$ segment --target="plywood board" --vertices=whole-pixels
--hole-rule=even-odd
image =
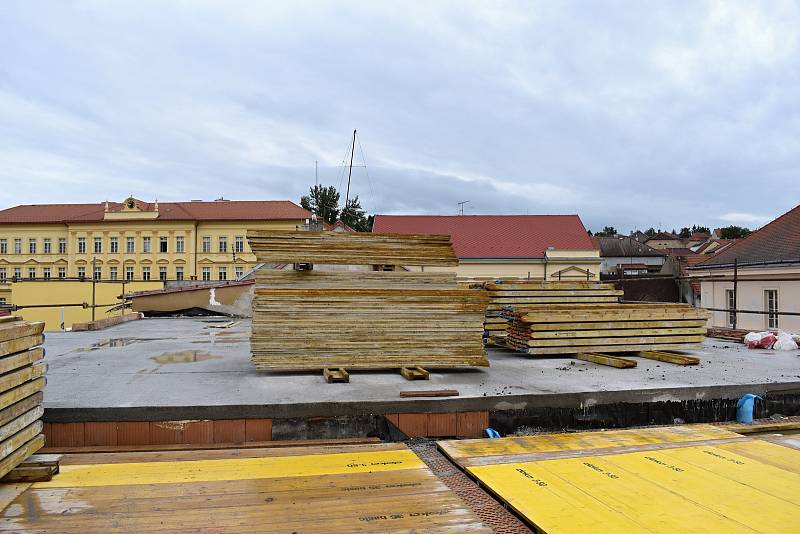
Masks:
[[[61,472],[48,482],[33,484],[3,510],[0,519],[0,530],[18,529],[60,533],[181,531],[226,532],[343,532],[366,531],[378,532],[445,531],[490,532],[464,504],[410,451],[402,445],[383,444],[367,446],[300,448],[266,451],[265,455],[242,458],[233,451],[185,451],[178,453],[162,453],[158,462],[140,461],[136,454],[106,455],[109,463],[85,465],[62,462]]]

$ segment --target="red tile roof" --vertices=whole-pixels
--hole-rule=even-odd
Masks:
[[[291,201],[217,201],[199,202],[158,202],[159,214],[157,220],[173,221],[236,220],[293,220],[310,218],[310,213]],[[105,203],[93,204],[64,204],[20,205],[0,211],[0,224],[87,222],[95,222],[104,221]],[[155,211],[155,204],[138,201],[137,206],[143,211]],[[114,212],[122,211],[122,203],[109,202],[109,211]]]
[[[373,228],[375,233],[434,234],[447,234],[451,236],[456,255],[460,258],[544,258],[547,247],[553,247],[558,250],[592,250],[596,249],[578,215],[488,215],[432,216],[376,215]]]
[[[784,261],[800,261],[800,204],[794,208],[746,237],[738,240],[718,253],[712,255],[709,259],[698,266],[698,268],[719,265],[731,265],[736,258],[740,264],[753,264]]]

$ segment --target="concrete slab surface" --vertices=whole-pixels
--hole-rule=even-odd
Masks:
[[[122,324],[103,331],[48,333],[45,341],[48,383],[45,392],[45,407],[50,411],[85,409],[97,412],[86,417],[101,421],[104,409],[137,409],[153,418],[159,411],[182,407],[183,411],[172,411],[172,416],[203,417],[216,407],[215,415],[230,417],[281,417],[359,413],[390,413],[389,406],[409,406],[428,411],[445,411],[453,408],[501,410],[530,407],[534,405],[569,406],[582,403],[702,399],[711,395],[734,398],[744,391],[763,393],[766,386],[772,391],[800,392],[800,351],[784,352],[746,349],[743,345],[709,338],[695,355],[701,357],[701,365],[684,367],[640,358],[637,369],[616,369],[566,357],[532,357],[500,349],[489,349],[490,369],[432,372],[428,381],[407,381],[397,372],[351,372],[350,384],[326,384],[320,373],[265,374],[256,372],[249,361],[249,320],[241,320],[231,328],[217,329],[212,327],[231,321],[225,318],[154,318]],[[455,399],[400,399],[400,391],[422,389],[457,389],[461,395]]]

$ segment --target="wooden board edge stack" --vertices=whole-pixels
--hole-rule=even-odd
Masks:
[[[266,264],[304,264],[304,269],[262,269],[255,274],[251,343],[252,361],[257,370],[281,372],[321,371],[326,382],[347,382],[351,370],[393,370],[408,380],[427,380],[430,369],[488,367],[489,363],[483,343],[483,319],[488,298],[484,293],[458,287],[455,272],[403,271],[404,266],[454,266],[458,264],[449,236],[432,236],[319,232],[260,232],[247,232],[251,247],[259,262]],[[329,264],[355,266],[344,269],[325,267]]]
[[[37,451],[44,446],[43,424],[41,420],[43,413],[42,403],[47,365],[42,361],[44,357],[43,340],[44,323],[24,321],[16,317],[7,317],[0,321],[0,480],[27,460]],[[27,478],[33,478],[33,471],[27,471]]]

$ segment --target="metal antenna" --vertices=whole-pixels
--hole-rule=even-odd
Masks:
[[[468,200],[464,201],[462,201],[457,203],[459,206],[459,213],[462,217],[464,214],[464,206],[465,204],[471,202]]]
[[[344,208],[346,212],[349,199],[350,183],[351,181],[352,171],[354,152],[357,130],[354,129],[350,161],[348,177],[347,189],[345,203]]]

